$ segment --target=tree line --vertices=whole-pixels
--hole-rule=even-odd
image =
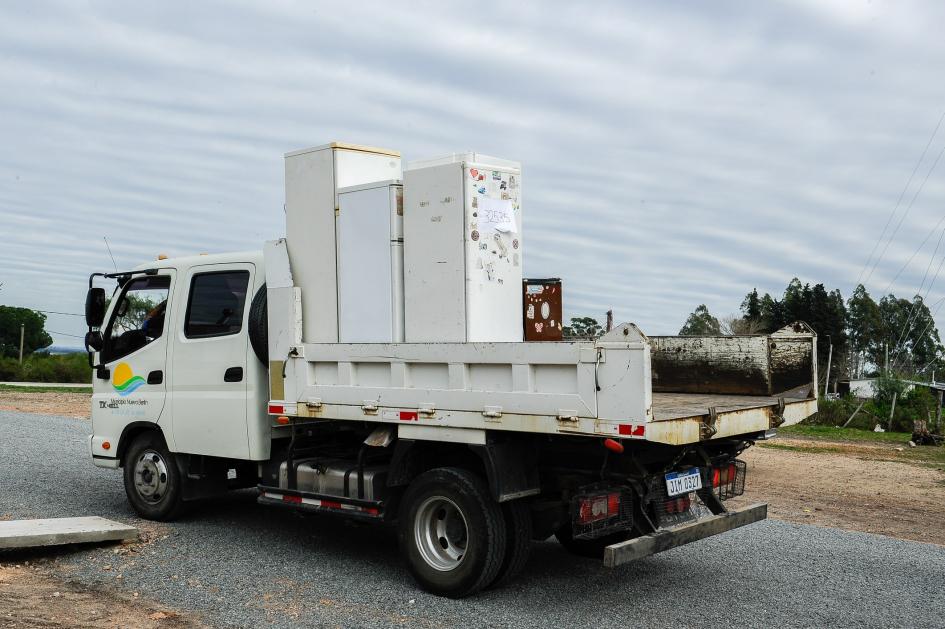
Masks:
[[[0,381],[70,382],[87,383],[91,381],[91,369],[85,354],[52,355],[45,351],[52,345],[53,339],[45,329],[46,317],[44,313],[27,308],[0,305]],[[23,361],[19,361],[21,334],[21,328],[23,335]]]
[[[794,321],[805,321],[818,333],[818,355],[821,362],[826,362],[831,344],[833,348],[833,373],[839,376],[856,377],[875,375],[886,368],[901,375],[925,379],[945,364],[945,353],[932,313],[920,294],[909,300],[889,294],[876,301],[861,283],[845,301],[838,289],[828,291],[824,284],[802,284],[799,279],[793,278],[779,299],[768,294],[760,295],[755,288],[744,297],[737,314],[719,318],[712,315],[703,303],[689,315],[679,335],[712,335],[770,333]]]

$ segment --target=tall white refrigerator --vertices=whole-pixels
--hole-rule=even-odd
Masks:
[[[403,342],[404,336],[403,247],[403,189],[400,181],[386,181],[338,189],[338,215],[336,221],[339,341],[343,343],[378,343]]]
[[[514,342],[523,340],[522,291],[523,266],[521,172],[520,163],[474,153],[461,153],[438,159],[411,163],[404,174],[404,241],[405,341],[410,342]]]

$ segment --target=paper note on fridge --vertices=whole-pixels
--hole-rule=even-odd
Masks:
[[[506,233],[515,233],[517,229],[511,199],[496,199],[485,197],[478,197],[478,221],[480,232],[495,231]]]

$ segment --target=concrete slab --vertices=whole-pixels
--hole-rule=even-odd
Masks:
[[[117,541],[137,538],[138,528],[96,516],[83,517],[0,521],[0,549],[6,549],[108,541]]]

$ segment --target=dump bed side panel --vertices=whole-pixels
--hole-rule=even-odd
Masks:
[[[813,383],[818,382],[817,371],[816,338],[807,333],[794,331],[787,327],[770,336],[769,353],[772,393],[775,394],[791,392],[786,396],[799,398],[816,397]]]
[[[322,403],[364,407],[366,421],[387,409],[430,408],[493,415],[507,413],[594,418],[597,414],[595,379],[597,354],[592,343],[379,343],[375,344],[304,344],[304,355],[308,360],[294,365],[301,368],[298,391],[304,395],[298,401],[317,397]],[[501,428],[501,421],[496,421],[496,428]]]
[[[816,336],[806,324],[798,322],[785,327],[770,335],[649,337],[652,355],[653,391],[660,392],[781,396],[804,398],[814,396],[813,384],[816,380]]]
[[[651,337],[653,392],[664,392],[728,394],[753,395],[769,395],[771,391],[771,375],[768,368],[768,338],[764,336],[710,336],[704,337]]]

